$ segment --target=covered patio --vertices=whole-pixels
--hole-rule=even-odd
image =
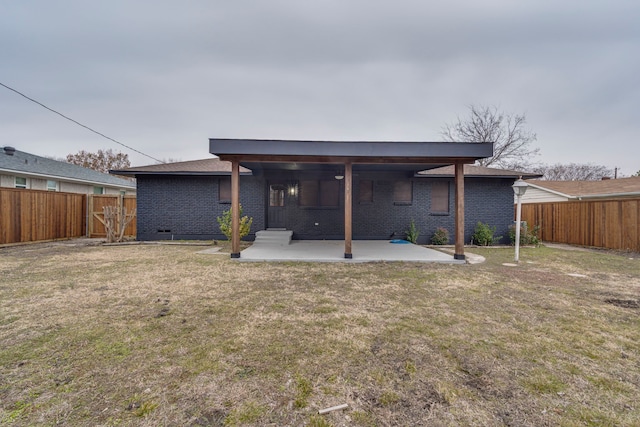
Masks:
[[[292,261],[315,262],[382,262],[389,261],[416,262],[455,263],[464,264],[465,260],[455,259],[453,255],[447,254],[436,250],[413,244],[396,244],[389,241],[367,240],[352,240],[352,248],[353,254],[352,258],[345,258],[343,252],[345,242],[338,240],[306,240],[304,241],[293,241],[287,245],[272,244],[265,242],[256,242],[248,248],[241,251],[240,261]]]
[[[411,177],[420,171],[454,164],[455,211],[454,260],[464,261],[464,165],[493,155],[493,143],[398,142],[368,141],[311,141],[236,139],[210,139],[210,153],[231,163],[232,259],[250,256],[252,252],[240,254],[240,166],[245,167],[257,174],[278,170],[293,173],[308,170],[338,171],[336,179],[343,180],[344,208],[344,240],[333,240],[328,246],[338,245],[342,248],[339,257],[346,259],[366,259],[369,241],[362,245],[352,241],[353,233],[353,172],[389,171],[402,172]],[[290,246],[296,251],[302,251],[302,241]],[[428,258],[427,253],[423,252],[423,256]]]

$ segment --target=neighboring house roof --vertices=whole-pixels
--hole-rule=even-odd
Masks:
[[[464,173],[465,177],[484,178],[504,178],[517,179],[521,177],[524,179],[539,178],[543,175],[532,173],[492,168],[481,166],[466,164],[464,166]],[[417,172],[416,176],[423,177],[454,177],[455,173],[455,167],[452,165]]]
[[[179,162],[158,164],[138,167],[133,167],[120,170],[111,170],[110,173],[127,176],[146,175],[201,175],[205,176],[220,175],[231,175],[231,162],[223,161],[218,158],[207,159]],[[240,173],[246,175],[251,175],[252,171],[240,166]]]
[[[612,179],[597,181],[546,181],[542,180],[526,181],[531,187],[569,199],[584,199],[640,196],[640,177],[630,177],[628,178]],[[525,192],[525,199],[527,195]]]
[[[5,146],[3,152],[0,152],[0,173],[15,175],[22,175],[37,178],[68,181],[100,186],[106,186],[130,189],[135,191],[136,187],[135,182],[103,173],[66,162],[59,161],[12,149]]]

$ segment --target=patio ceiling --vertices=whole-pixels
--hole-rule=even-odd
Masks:
[[[288,163],[282,162],[256,161],[240,161],[241,165],[251,170],[254,176],[259,176],[265,171],[271,171],[276,170],[294,172],[306,171],[321,172],[336,172],[344,170],[344,165],[349,159],[345,159],[340,162],[315,163],[295,162]],[[420,171],[449,165],[450,163],[441,164],[435,163],[424,164],[384,163],[377,163],[373,164],[367,163],[353,163],[353,173],[364,172],[387,172],[392,171],[405,172],[409,175],[414,175]]]

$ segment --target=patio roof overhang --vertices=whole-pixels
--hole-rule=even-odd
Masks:
[[[308,168],[340,165],[344,166],[345,246],[345,258],[352,258],[352,184],[353,170],[403,170],[415,173],[421,170],[455,164],[455,259],[464,260],[464,165],[493,155],[493,143],[409,142],[371,141],[325,141],[291,140],[233,139],[211,138],[209,151],[221,159],[232,162],[231,184],[232,188],[232,258],[240,258],[239,245],[239,167],[243,166],[258,174],[265,169],[303,170]]]
[[[267,169],[302,170],[313,168],[318,169],[351,163],[356,170],[401,170],[417,172],[421,170],[459,163],[471,164],[477,160],[493,155],[493,143],[406,142],[372,141],[320,141],[296,140],[225,139],[211,138],[210,143],[210,153],[219,156],[221,160],[238,161],[240,165],[252,170],[255,174]]]

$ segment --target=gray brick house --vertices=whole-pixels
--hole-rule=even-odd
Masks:
[[[455,168],[450,159],[443,159],[442,163],[397,165],[383,163],[354,165],[352,172],[352,235],[355,240],[403,238],[412,220],[420,232],[419,243],[428,243],[438,226],[449,230],[453,244],[456,222]],[[256,231],[272,228],[293,230],[295,239],[345,239],[345,167],[338,162],[309,163],[290,161],[246,162],[239,168],[239,200],[244,214],[253,217],[252,233],[246,238],[252,241]],[[112,172],[136,177],[138,201],[137,240],[182,239],[223,239],[215,218],[230,208],[232,162],[210,157],[209,159],[130,168]],[[511,186],[519,176],[534,177],[521,172],[487,168],[464,164],[464,241],[468,243],[478,220],[497,228],[497,233],[506,237],[513,220],[513,193]]]

